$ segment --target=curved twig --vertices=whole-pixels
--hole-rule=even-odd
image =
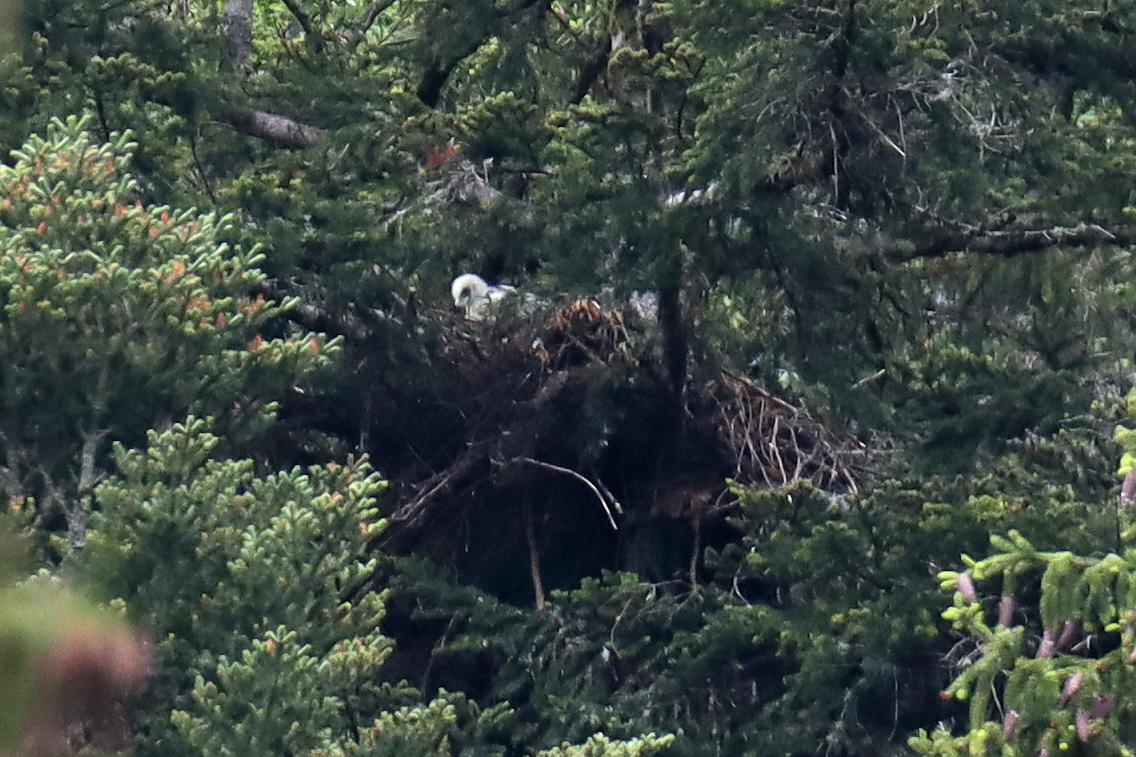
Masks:
[[[541,468],[573,477],[584,483],[595,495],[601,504],[613,530],[618,530],[618,526],[615,520],[611,508],[601,492],[588,478],[573,470],[563,467],[543,462],[527,457],[522,457],[517,459]]]

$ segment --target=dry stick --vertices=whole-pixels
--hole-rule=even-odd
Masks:
[[[734,447],[738,450],[736,464],[738,477],[742,475],[744,462],[747,451],[752,456],[754,452],[751,442],[747,435],[739,431],[739,426],[746,426],[750,425],[748,408],[739,403],[736,415],[723,413],[725,426],[730,439]]]
[[[551,471],[571,476],[583,482],[595,495],[601,504],[613,530],[618,530],[618,526],[615,521],[612,511],[602,494],[590,480],[577,472],[570,469],[539,461],[526,457],[519,458],[519,460]]]
[[[441,636],[434,645],[428,658],[420,680],[420,690],[428,690],[428,685],[433,666],[438,654],[444,647],[448,640],[448,635],[453,628],[457,616],[455,614],[451,616],[449,621]]]
[[[430,477],[418,489],[418,493],[412,501],[398,509],[392,516],[392,520],[412,525],[417,523],[423,515],[428,504],[437,494],[444,491],[460,476],[469,470],[478,459],[484,447],[484,444],[473,444],[455,461],[444,470]]]
[[[795,481],[800,480],[803,467],[803,456],[795,429],[791,424],[788,428],[796,459],[793,480]],[[777,442],[775,437],[774,442]]]
[[[740,450],[739,457],[739,472],[744,459],[744,455],[748,452],[750,458],[756,462],[759,458],[757,451],[753,445],[753,435],[751,431],[754,424],[754,416],[752,404],[740,400],[737,404],[737,420],[729,419],[729,426],[730,432]]]
[[[762,462],[762,458],[754,444],[754,435],[752,431],[754,426],[753,411],[752,405],[747,402],[742,402],[739,408],[739,413],[745,415],[740,425],[744,428],[739,431],[734,423],[729,424],[734,438],[740,440],[741,444],[737,445],[742,448],[737,463],[739,475],[743,473],[744,456],[747,451],[753,464],[761,473],[767,485],[773,486]],[[760,417],[756,422],[759,430],[761,426]]]
[[[623,509],[619,501],[614,495],[604,484],[601,479],[597,475],[595,482],[597,486],[602,492],[604,496],[612,505],[612,508],[616,513],[623,514]]]
[[[890,98],[895,108],[897,114],[898,128],[901,143],[905,150],[907,146],[904,125],[903,118],[898,103],[894,98]]]
[[[775,417],[773,429],[771,436],[771,441],[768,443],[772,451],[780,472],[782,481],[782,485],[787,485],[789,481],[780,452],[776,442],[779,429],[779,417]]]
[[[526,538],[528,544],[530,563],[530,575],[534,590],[536,610],[541,611],[545,608],[545,596],[540,569],[540,557],[536,539],[530,501],[526,495],[523,504]]]
[[[755,446],[754,441],[754,437],[752,433],[746,433],[743,437],[745,448],[748,450],[749,458],[753,467],[760,471],[762,477],[767,485],[773,486],[761,453]],[[739,471],[741,471],[741,466],[739,463]]]
[[[857,381],[850,386],[854,389],[858,388],[873,381],[884,378],[886,374],[886,369],[880,369],[880,370]]]
[[[702,514],[695,512],[692,518],[692,524],[694,532],[693,537],[693,552],[689,566],[689,577],[692,591],[698,592],[697,569],[697,565],[699,553],[701,546],[701,538]]]
[[[767,423],[766,412],[767,408],[763,401],[757,404],[759,412],[756,425],[756,435],[752,427],[747,430],[747,445],[751,448],[754,462],[758,466],[767,485],[771,487],[778,486],[772,479],[769,471],[773,462],[773,455],[766,450],[755,446],[755,441],[759,439]]]
[[[408,504],[395,513],[392,519],[396,521],[401,520],[409,524],[415,524],[422,515],[425,504],[438,492],[442,490],[450,484],[454,478],[452,469],[447,469],[429,480],[430,488],[421,494]]]
[[[782,407],[789,411],[794,415],[799,414],[800,408],[779,398],[750,380],[729,371],[723,371],[724,375],[734,380],[734,382],[740,384],[753,393]]]

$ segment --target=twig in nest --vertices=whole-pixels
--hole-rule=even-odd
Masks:
[[[806,479],[823,488],[834,486],[856,491],[856,467],[854,458],[863,456],[862,446],[851,439],[843,439],[811,415],[803,405],[792,405],[753,381],[724,370],[722,386],[730,390],[729,396],[715,396],[719,403],[716,424],[724,440],[734,453],[738,480],[751,482],[764,481],[766,485],[775,487]]]
[[[527,457],[517,458],[522,462],[528,463],[541,468],[573,477],[584,483],[594,494],[601,504],[613,530],[618,530],[618,526],[616,522],[611,508],[601,492],[589,479],[575,471],[567,468],[543,462]]]
[[[435,474],[418,486],[413,500],[402,506],[391,516],[391,520],[407,527],[418,527],[426,517],[437,497],[449,491],[457,480],[474,467],[476,463],[484,458],[486,444],[473,444],[456,460],[445,469]]]
[[[623,514],[623,509],[617,498],[613,494],[604,484],[601,479],[597,476],[595,482],[597,486],[602,492],[606,499],[610,502],[615,513]]]
[[[545,608],[545,594],[541,577],[540,556],[531,509],[531,505],[526,495],[523,506],[526,539],[529,551],[530,563],[530,575],[534,590],[535,604],[537,610],[542,612]]]

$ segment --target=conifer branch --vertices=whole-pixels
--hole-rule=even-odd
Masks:
[[[325,129],[300,122],[293,117],[226,102],[203,89],[198,92],[207,102],[205,108],[215,120],[228,125],[241,134],[265,140],[281,148],[300,149],[314,145],[324,140],[328,134]],[[155,92],[152,96],[153,101],[176,109],[179,105],[178,94]]]
[[[299,6],[296,0],[284,0],[285,5],[296,20],[304,32],[309,35],[313,33],[313,27],[311,21],[310,15]]]
[[[368,30],[375,22],[380,14],[393,5],[395,0],[383,0],[380,2],[372,2],[368,7],[360,26],[360,36]]]
[[[1130,228],[1108,229],[1098,224],[1081,223],[1074,226],[1056,226],[1040,229],[989,230],[977,227],[941,231],[926,244],[909,248],[896,247],[886,253],[886,257],[895,262],[908,262],[919,259],[943,257],[954,253],[970,253],[1011,257],[1058,247],[1073,248],[1092,246],[1126,246],[1136,243],[1136,231]]]
[[[285,312],[285,317],[309,331],[327,334],[333,336],[341,336],[356,343],[368,340],[373,332],[356,318],[347,313],[333,314],[314,305],[291,298],[273,280],[260,283],[254,290],[253,294],[261,294],[267,299],[283,302],[291,300]]]
[[[483,44],[495,36],[495,27],[487,27],[482,34],[455,49],[444,59],[437,59],[422,72],[415,94],[422,103],[431,108],[436,107],[441,97],[441,93],[453,72],[459,64],[478,51]],[[539,0],[516,0],[511,7],[496,14],[502,22],[511,19],[538,4]]]
[[[313,145],[323,140],[327,136],[324,129],[299,122],[291,117],[259,110],[234,107],[223,107],[215,115],[218,119],[228,124],[242,134],[263,139],[285,148],[299,149]]]
[[[348,42],[352,45],[357,45],[365,38],[366,34],[374,24],[382,13],[393,5],[396,0],[381,0],[369,4],[363,18],[360,23],[358,28],[351,33],[348,38]]]
[[[310,15],[294,0],[284,0],[284,3],[304,32],[306,42],[310,51],[316,53],[321,52],[323,47],[321,35],[317,32],[313,26]]]

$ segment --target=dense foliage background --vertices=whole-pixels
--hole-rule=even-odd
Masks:
[[[136,754],[807,755],[1127,753],[1136,732],[1133,477],[1132,419],[1136,141],[1136,7],[1104,0],[732,0],[376,0],[370,3],[315,0],[27,0],[0,4],[0,496],[40,572],[11,568],[10,607],[31,607],[62,581],[114,610],[90,610],[66,593],[43,622],[0,613],[0,665],[33,725],[0,718],[0,741],[39,755],[132,742]],[[522,289],[483,321],[453,309],[449,282],[466,270]],[[90,659],[107,695],[57,709],[47,703]],[[126,676],[108,674],[105,659],[125,661]]]

